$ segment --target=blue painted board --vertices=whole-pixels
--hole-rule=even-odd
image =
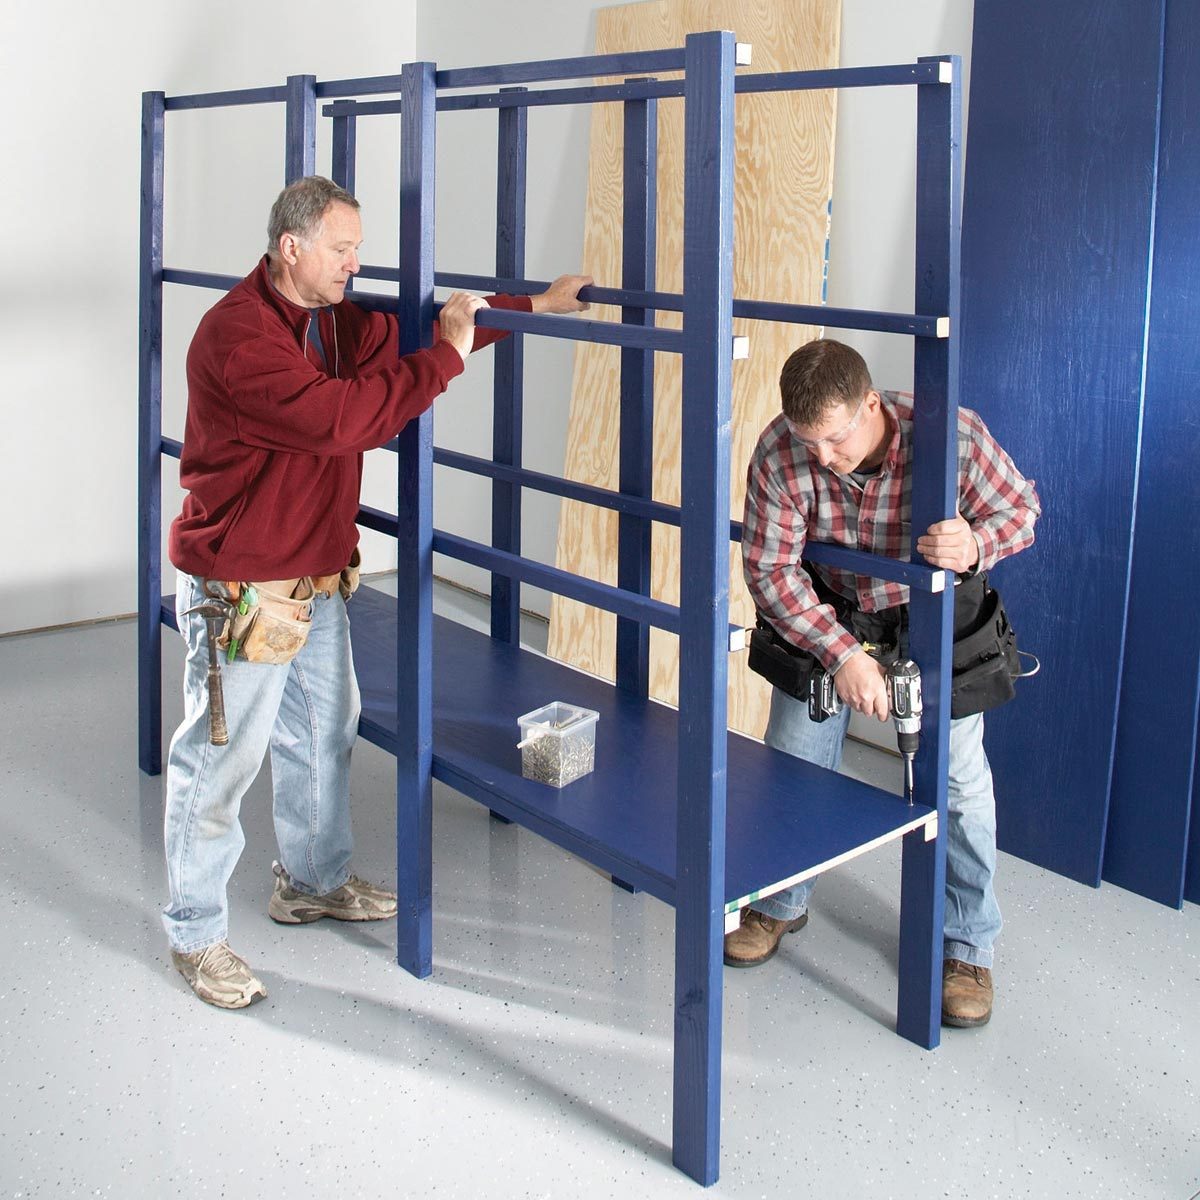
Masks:
[[[433,618],[433,776],[670,904],[675,902],[678,716],[672,708],[630,694],[566,665],[500,642],[443,618]],[[893,833],[930,810],[922,805],[908,806],[900,797],[793,758],[736,734],[730,734],[726,868],[722,899],[735,899]],[[594,772],[561,789],[522,779],[517,717],[557,698],[600,712]],[[355,664],[363,702],[362,734],[393,754],[396,746],[396,685],[391,663],[396,630],[396,601],[364,585],[349,605]],[[175,619],[167,599],[162,615]]]
[[[1200,172],[1200,8],[1192,0],[1169,0],[1165,28],[1161,127],[1141,463],[1137,493],[1132,574],[1104,879],[1173,907],[1183,905],[1200,689],[1200,624],[1190,617],[1200,595],[1200,525],[1190,510],[1200,446],[1200,223],[1197,213]]]
[[[164,98],[161,92],[143,93],[141,143],[139,297],[138,552],[139,766],[148,775],[161,773],[161,631],[158,608],[161,586],[161,482],[162,262],[164,162]]]
[[[988,748],[996,780],[1000,845],[1004,849],[1093,886],[1100,883],[1124,638],[1141,399],[1142,348],[1148,271],[1162,0],[976,0],[963,235],[962,404],[977,409],[1026,475],[1036,479],[1044,508],[1036,547],[995,573],[1023,643],[1043,659],[1041,676],[1021,686],[1018,701],[988,715]]]

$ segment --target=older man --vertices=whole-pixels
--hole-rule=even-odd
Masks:
[[[861,629],[884,629],[902,643],[907,588],[839,569],[801,564],[808,537],[900,558],[908,557],[911,517],[912,407],[908,397],[875,389],[863,358],[849,346],[825,338],[800,347],[787,360],[781,374],[782,411],[760,436],[748,472],[743,541],[744,576],[756,606],[781,638],[813,656],[830,676],[845,706],[837,718],[812,722],[804,704],[775,688],[765,740],[767,744],[830,769],[838,769],[851,709],[885,722],[890,714],[884,670],[859,642]],[[993,889],[996,856],[994,799],[980,707],[967,705],[963,716],[951,722],[942,1020],[962,1028],[985,1024],[993,1005],[992,963],[1001,920]],[[1040,506],[1036,493],[973,411],[960,409],[957,434],[958,514],[920,534],[916,548],[928,564],[954,571],[963,583],[959,600],[985,593],[981,572],[1032,544]],[[783,936],[804,926],[812,881],[762,899],[743,912],[741,926],[725,938],[725,963],[738,967],[756,966],[774,955]]]
[[[349,766],[360,710],[344,599],[357,558],[359,495],[363,452],[386,443],[434,401],[463,370],[468,353],[504,335],[474,328],[474,313],[484,305],[562,314],[587,308],[577,295],[590,278],[563,275],[539,296],[482,298],[455,292],[442,307],[435,344],[401,358],[395,317],[365,311],[344,298],[348,281],[358,270],[362,235],[358,201],[329,180],[313,176],[293,183],[278,197],[269,217],[267,256],[203,317],[187,355],[188,407],[180,480],[188,495],[170,533],[169,554],[178,571],[177,615],[187,646],[184,720],[172,741],[168,759],[165,838],[170,899],[163,916],[175,966],[202,1000],[222,1008],[242,1008],[267,994],[247,964],[228,947],[227,885],[245,842],[238,815],[242,798],[270,749],[278,859],[268,911],[273,920],[294,925],[326,917],[354,922],[394,917],[396,894],[361,880],[350,872]],[[225,597],[293,597],[297,644],[253,662],[235,648],[221,665],[229,744],[210,743],[207,629],[193,609],[214,591]]]

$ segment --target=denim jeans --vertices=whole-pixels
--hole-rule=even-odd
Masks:
[[[992,776],[983,745],[983,716],[979,714],[951,721],[950,739],[944,933],[943,956],[990,968],[1002,922],[993,887],[996,859],[996,825]],[[848,706],[837,716],[820,723],[810,720],[806,705],[773,688],[765,744],[834,771],[839,768],[850,715]],[[777,919],[792,920],[806,911],[816,879],[800,883],[754,903],[754,909]]]
[[[349,807],[350,753],[356,736],[361,702],[351,660],[348,619],[341,594],[315,597],[308,641],[292,663],[282,665],[220,661],[229,744],[217,748],[209,743],[207,627],[199,615],[184,616],[184,610],[204,601],[201,581],[181,572],[178,576],[176,606],[179,629],[187,644],[184,684],[184,718],[171,743],[168,757],[165,811],[165,843],[170,901],[162,916],[171,947],[189,953],[225,939],[228,933],[227,885],[245,842],[239,818],[241,799],[257,775],[269,748],[273,783],[273,815],[280,860],[298,890],[321,894],[338,889],[348,878],[352,846]]]

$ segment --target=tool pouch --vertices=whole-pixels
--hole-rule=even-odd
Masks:
[[[755,628],[750,635],[748,665],[751,670],[767,679],[772,685],[795,699],[805,702],[809,700],[813,673],[818,664],[814,656],[792,645],[782,638],[759,612]]]
[[[359,549],[355,546],[349,563],[340,574],[339,591],[344,601],[348,602],[359,586],[360,578],[361,555]]]
[[[243,631],[239,638],[238,657],[254,663],[285,664],[290,662],[305,645],[311,626],[311,608],[315,592],[310,577],[304,577],[297,582],[290,596],[286,596],[253,583],[259,602],[245,613],[234,618],[232,634],[237,637],[240,624]]]
[[[998,592],[988,584],[986,573],[961,582],[956,590],[955,629],[952,662],[952,687],[951,716],[955,719],[987,711],[1011,700],[1015,697],[1014,680],[1022,674],[1015,635]]]

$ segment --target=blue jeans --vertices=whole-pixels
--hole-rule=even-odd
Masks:
[[[993,888],[996,859],[996,824],[992,776],[983,745],[983,716],[979,714],[951,721],[950,738],[944,932],[943,956],[990,969],[1002,923]],[[806,705],[773,688],[765,744],[831,770],[840,768],[843,744],[850,717],[850,708],[820,724],[809,719]],[[755,902],[752,908],[776,919],[792,920],[806,911],[816,879],[798,884]]]
[[[184,684],[184,719],[172,740],[168,756],[165,813],[165,843],[170,900],[162,915],[171,947],[189,953],[226,939],[228,932],[227,885],[245,842],[239,818],[241,799],[257,775],[269,748],[273,782],[273,815],[280,860],[298,890],[321,894],[338,889],[348,878],[352,846],[349,807],[349,768],[360,712],[359,692],[353,669],[345,603],[336,591],[331,597],[317,596],[313,603],[312,626],[305,646],[290,664],[220,663],[230,743],[219,748],[208,741],[207,632],[203,618],[183,612],[204,600],[201,581],[181,572],[178,576],[176,606],[179,629],[187,644]]]

